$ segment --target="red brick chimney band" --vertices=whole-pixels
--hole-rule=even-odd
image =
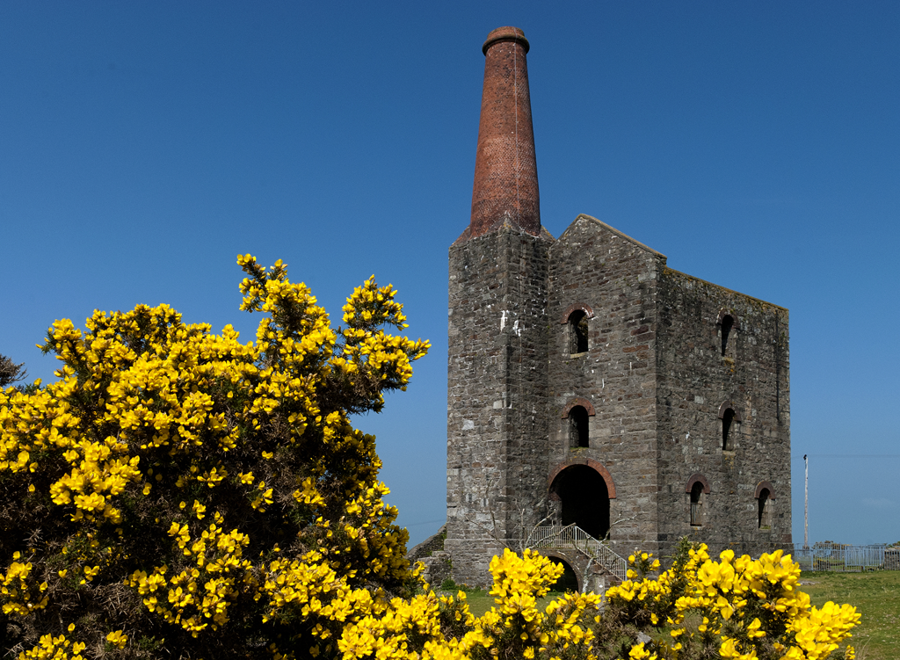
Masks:
[[[512,27],[502,27],[491,31],[483,47],[486,59],[482,102],[476,160],[471,219],[468,238],[483,235],[506,219],[532,235],[539,235],[541,230],[537,173],[526,60],[529,45],[522,30]]]

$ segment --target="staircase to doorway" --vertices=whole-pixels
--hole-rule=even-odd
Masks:
[[[618,555],[602,542],[588,534],[576,525],[572,524],[564,526],[551,525],[535,527],[531,534],[527,543],[528,547],[538,549],[577,550],[598,564],[611,575],[617,578],[620,582],[625,580],[628,565],[627,560]]]

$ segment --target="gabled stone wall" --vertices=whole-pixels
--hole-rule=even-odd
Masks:
[[[756,555],[791,542],[790,419],[788,310],[666,268],[659,279],[659,315],[657,373],[659,482],[663,485],[659,498],[660,544],[669,551],[682,535],[708,544],[714,553],[731,546],[736,552]],[[710,491],[701,495],[702,525],[691,525],[689,481],[693,475],[702,475]],[[762,482],[769,482],[773,491],[770,529],[759,529],[757,491]],[[729,436],[731,447],[724,447],[721,415],[729,406],[736,413]],[[733,319],[723,356],[723,322],[728,315]]]
[[[610,501],[610,540],[615,551],[626,554],[638,546],[654,551],[657,531],[656,406],[656,296],[658,274],[664,263],[665,257],[593,218],[581,215],[572,224],[550,250],[550,372],[551,418],[550,466],[597,461],[606,468],[615,486],[615,498]],[[570,420],[565,417],[567,403],[579,397],[590,401],[594,413],[589,419],[590,447],[572,448],[569,434]],[[572,355],[566,320],[571,309],[590,309],[587,352]]]

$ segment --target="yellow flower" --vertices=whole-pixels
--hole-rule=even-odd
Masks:
[[[106,638],[109,643],[118,648],[123,648],[127,642],[127,637],[124,633],[120,630],[109,633]]]

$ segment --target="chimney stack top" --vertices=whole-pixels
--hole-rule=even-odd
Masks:
[[[499,41],[513,41],[522,44],[525,54],[530,50],[530,45],[524,34],[523,30],[510,26],[505,26],[494,29],[490,32],[482,48],[484,54],[486,55],[490,46]]]

